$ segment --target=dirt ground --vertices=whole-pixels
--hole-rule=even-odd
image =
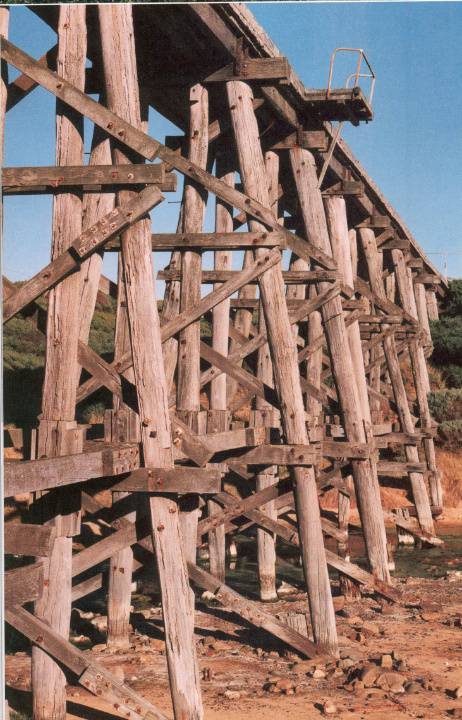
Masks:
[[[206,718],[210,720],[263,720],[272,719],[309,720],[325,716],[352,719],[389,720],[393,718],[462,718],[462,573],[451,571],[439,580],[411,578],[398,582],[402,600],[392,606],[369,596],[360,602],[350,600],[337,615],[340,644],[340,659],[327,664],[304,660],[283,647],[275,645],[267,634],[242,625],[230,609],[198,603],[196,634]],[[171,717],[160,610],[156,607],[133,613],[131,645],[128,651],[109,652],[102,643],[86,651]],[[26,651],[6,656],[6,681],[12,708],[26,710],[30,699],[30,658]],[[69,687],[69,719],[110,720],[114,716],[106,705],[76,685]],[[105,617],[84,613],[80,618],[74,615],[74,641],[84,647],[86,638],[95,630],[103,637]],[[275,613],[304,611],[307,603],[300,596],[264,606]],[[329,700],[333,707],[322,706]]]

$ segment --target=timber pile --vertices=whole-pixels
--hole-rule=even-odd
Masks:
[[[428,410],[429,312],[433,318],[444,284],[408,231],[343,142],[328,157],[333,128],[314,112],[309,94],[247,10],[237,5],[144,6],[79,4],[33,8],[57,33],[57,46],[37,61],[7,40],[7,8],[1,8],[3,79],[10,65],[22,73],[14,82],[3,82],[2,107],[10,110],[38,85],[56,96],[56,167],[4,168],[4,194],[53,193],[52,262],[19,288],[4,281],[4,321],[33,310],[36,299],[47,293],[47,356],[41,415],[33,434],[31,459],[5,464],[5,497],[31,493],[28,525],[6,525],[5,552],[37,559],[6,574],[6,620],[33,643],[32,677],[35,720],[64,720],[66,672],[127,717],[163,718],[164,714],[68,642],[72,603],[102,587],[107,589],[109,646],[127,647],[133,573],[141,566],[133,551],[143,547],[146,562],[154,555],[161,591],[168,668],[175,718],[204,717],[194,639],[194,596],[189,584],[209,591],[246,621],[269,632],[306,657],[337,655],[338,643],[328,567],[340,572],[345,595],[365,588],[395,602],[399,598],[391,580],[379,483],[391,477],[403,477],[413,497],[413,513],[395,515],[398,532],[435,544],[434,518],[443,508],[433,441],[435,427]],[[276,598],[276,539],[299,548],[305,576],[312,640],[226,585],[225,538],[256,526],[261,599]],[[98,292],[110,289],[117,297],[114,359],[110,364],[88,347],[89,331]],[[105,414],[104,438],[90,443],[76,419],[76,407],[103,386],[114,398]],[[185,180],[176,233],[152,233],[148,215],[175,187],[178,174]],[[370,569],[366,571],[348,560],[349,497],[355,491]],[[82,515],[105,518],[113,533],[75,554],[71,549],[80,532]],[[154,107],[186,132],[162,143],[147,133],[148,106]],[[86,490],[86,482],[100,478],[111,485],[114,506],[108,511]],[[319,499],[330,487],[339,490],[337,521],[321,514]],[[117,287],[101,275],[104,250],[119,253]],[[83,163],[83,117],[95,124],[89,165]],[[401,367],[409,359],[418,403],[415,409],[407,396]],[[203,231],[208,195],[216,196],[215,232]],[[196,565],[196,549],[208,541],[211,572]],[[161,313],[156,302],[153,266],[166,284]],[[169,267],[159,271],[156,252],[171,250]],[[214,270],[203,269],[202,252],[214,251]],[[225,482],[247,488],[241,499],[225,490]],[[212,324],[211,341],[201,335],[201,318]],[[390,459],[389,446],[403,446],[402,460]],[[322,189],[317,178],[327,156],[329,163]],[[337,552],[324,549],[325,536],[336,539]],[[108,584],[103,572],[87,573],[107,560]],[[247,421],[236,419],[241,408],[249,409]],[[204,295],[202,284],[214,286]],[[33,613],[23,606],[34,601]]]

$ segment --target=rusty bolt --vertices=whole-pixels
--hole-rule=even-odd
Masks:
[[[39,635],[38,637],[37,635],[36,642],[38,643],[42,643],[44,639],[43,636]]]
[[[157,530],[160,532],[164,530],[165,528],[166,527],[162,524],[161,524],[157,526]]]
[[[110,121],[107,125],[107,129],[111,130],[112,128],[113,130],[114,125],[112,121]]]
[[[142,421],[142,425],[146,427],[149,426],[149,425],[151,421],[149,418],[144,418]]]
[[[169,509],[169,513],[174,514],[176,513],[176,508],[172,507],[170,508]]]

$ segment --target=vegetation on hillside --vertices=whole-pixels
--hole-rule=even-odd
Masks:
[[[3,344],[4,390],[4,421],[22,427],[34,424],[41,409],[41,397],[44,373],[45,355],[45,336],[37,327],[36,312],[28,317],[18,315],[10,320],[4,327]],[[114,343],[115,313],[115,301],[109,297],[97,303],[90,331],[89,346],[108,361],[112,359]],[[93,396],[86,404],[79,408],[79,420],[86,423],[94,412],[94,408],[107,400],[108,393],[103,390]],[[40,307],[46,311],[46,302],[39,300]]]
[[[432,392],[429,397],[430,409],[433,417],[439,423],[438,438],[439,443],[449,449],[455,450],[462,447],[462,279],[450,281],[448,290],[440,311],[440,320],[431,322],[431,331],[434,348],[431,361],[439,370],[444,380],[445,387]]]

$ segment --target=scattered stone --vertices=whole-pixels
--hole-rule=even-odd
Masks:
[[[371,622],[364,622],[362,626],[362,631],[368,636],[379,636],[380,634],[380,630],[378,626]]]
[[[72,640],[73,643],[79,645],[88,645],[92,644],[90,638],[84,635],[75,636]]]
[[[91,647],[92,652],[101,652],[107,650],[107,645],[103,643],[99,644],[96,644]]]
[[[281,693],[288,694],[292,694],[292,693],[294,689],[294,684],[291,680],[287,679],[281,679],[277,681],[276,686],[278,688]]]
[[[356,615],[357,616],[348,617],[347,619],[347,623],[352,626],[362,626],[363,622],[361,618],[360,617]]]
[[[348,657],[339,661],[339,666],[343,671],[347,671],[352,667],[356,664],[355,663],[352,659]]]
[[[225,690],[224,694],[223,694],[227,699],[232,700],[236,700],[240,699],[241,696],[240,692],[233,690]]]
[[[320,668],[315,668],[315,670],[311,673],[311,677],[314,679],[323,679],[326,677],[326,673]]]
[[[360,678],[366,688],[372,687],[375,683],[380,674],[378,667],[372,664],[368,664],[361,670]]]
[[[385,603],[380,606],[380,610],[381,614],[386,615],[393,615],[395,611],[393,605],[391,604]]]
[[[390,692],[394,694],[398,694],[406,692],[405,691],[403,685],[399,683],[393,683],[390,687]]]
[[[422,689],[421,685],[419,683],[412,681],[409,682],[404,685],[405,692],[410,694],[417,693],[421,691]]]
[[[375,684],[379,687],[386,690],[391,690],[392,687],[402,687],[406,681],[405,677],[396,672],[385,672],[380,675],[377,679]]]
[[[451,691],[451,696],[455,699],[461,699],[462,697],[462,686],[459,686],[457,687]]]
[[[282,581],[280,586],[277,589],[277,593],[278,597],[283,597],[292,595],[299,594],[300,591],[294,586],[284,581]]]
[[[384,654],[383,656],[382,654],[380,665],[381,663],[381,667],[388,669],[392,669],[393,667],[393,660],[392,656],[388,654]]]
[[[323,705],[322,707],[322,711],[324,715],[333,715],[338,713],[338,711],[337,707],[331,700],[327,700]]]

